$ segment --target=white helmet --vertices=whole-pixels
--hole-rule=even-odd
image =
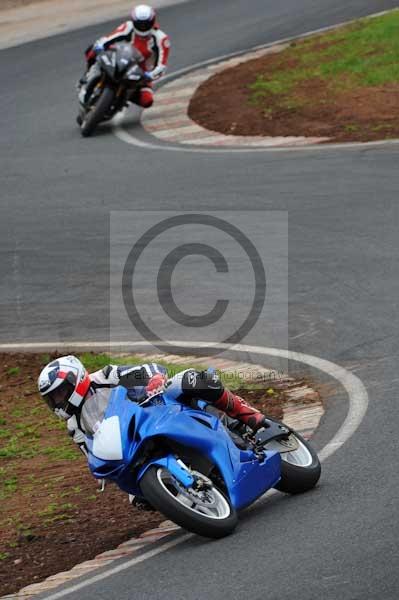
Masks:
[[[52,411],[62,419],[67,420],[72,416],[80,412],[91,383],[89,375],[87,371],[79,359],[74,356],[63,356],[49,363],[41,372],[38,381],[38,387],[40,393]]]
[[[143,4],[139,5],[132,10],[131,14],[134,30],[137,35],[144,37],[150,35],[156,21],[156,13],[154,9],[150,6]]]

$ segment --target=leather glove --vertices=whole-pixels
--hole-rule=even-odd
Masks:
[[[149,398],[156,395],[164,390],[166,381],[167,381],[167,376],[161,373],[157,373],[150,378],[145,389],[147,398]]]
[[[74,416],[67,420],[67,427],[69,436],[73,439],[74,443],[77,444],[82,453],[87,457],[88,453],[87,447],[85,441],[85,435],[83,431],[78,427],[77,421],[75,416]]]
[[[95,42],[93,46],[93,51],[98,54],[104,50],[104,42],[100,39]]]

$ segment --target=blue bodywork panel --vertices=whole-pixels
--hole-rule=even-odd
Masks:
[[[120,488],[131,494],[140,495],[140,481],[146,470],[153,464],[165,466],[186,488],[193,483],[193,478],[173,454],[147,458],[143,461],[143,449],[151,440],[156,443],[156,437],[166,438],[193,449],[217,466],[224,480],[232,505],[239,510],[253,502],[270,488],[276,485],[280,478],[280,455],[273,451],[264,452],[260,458],[252,452],[239,449],[234,443],[221,421],[215,416],[201,410],[195,410],[168,398],[166,392],[142,407],[128,399],[126,388],[118,387],[113,390],[105,415],[105,420],[116,415],[119,419],[123,456],[121,460],[103,460],[93,455],[93,438],[86,439],[89,450],[89,467],[94,477],[114,480]]]

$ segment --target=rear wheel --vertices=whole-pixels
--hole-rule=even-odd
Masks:
[[[175,523],[192,532],[205,537],[220,538],[230,534],[236,526],[238,519],[236,511],[224,494],[209,480],[197,472],[199,479],[204,479],[207,484],[205,488],[185,488],[165,467],[153,466],[147,470],[140,483],[141,489],[146,499],[156,508]]]
[[[108,112],[114,100],[115,94],[114,90],[108,87],[105,87],[98,100],[95,104],[85,115],[82,120],[81,127],[81,133],[83,137],[89,137],[94,131],[96,127]]]
[[[321,465],[317,454],[310,444],[298,433],[291,430],[291,435],[297,443],[297,448],[290,452],[285,452],[281,453],[281,480],[275,487],[280,491],[292,494],[303,493],[313,488],[317,483],[321,474]]]

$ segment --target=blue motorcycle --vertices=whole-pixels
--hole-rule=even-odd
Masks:
[[[315,486],[320,476],[320,463],[314,450],[300,435],[282,423],[268,418],[267,426],[256,434],[245,428],[237,431],[238,423],[221,416],[200,400],[197,407],[186,406],[169,397],[167,390],[141,403],[130,401],[126,388],[120,386],[113,390],[105,415],[93,437],[88,439],[90,469],[95,478],[111,480],[127,493],[143,497],[155,508],[177,524],[190,531],[205,537],[219,538],[230,534],[238,524],[237,512],[249,505],[271,488],[290,493],[304,492]]]

